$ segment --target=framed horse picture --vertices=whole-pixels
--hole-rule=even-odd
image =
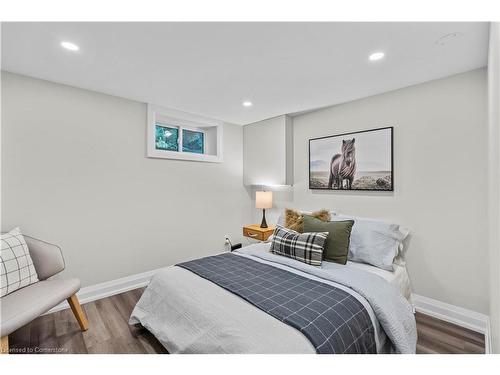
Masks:
[[[309,189],[334,190],[390,191],[394,191],[393,170],[393,126],[374,129],[310,139],[309,143]]]

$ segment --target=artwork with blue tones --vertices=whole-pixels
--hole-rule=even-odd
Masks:
[[[183,152],[187,152],[200,154],[204,154],[204,133],[202,132],[183,129],[182,138],[182,147]]]
[[[179,129],[174,127],[169,127],[163,126],[156,124],[155,137],[155,146],[157,150],[179,151],[178,139],[179,135]]]

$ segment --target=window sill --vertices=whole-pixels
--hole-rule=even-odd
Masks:
[[[207,162],[219,163],[223,161],[222,156],[203,154],[199,154],[183,152],[169,151],[159,151],[153,150],[148,153],[147,157],[152,158],[172,159],[192,161]]]
[[[223,161],[222,149],[223,145],[223,122],[180,111],[160,107],[148,104],[147,135],[147,151],[146,156],[149,158],[155,158],[218,163]],[[168,127],[177,127],[180,129],[194,129],[201,131],[205,134],[204,147],[205,154],[176,151],[160,150],[156,148],[155,137],[157,123],[163,124]]]

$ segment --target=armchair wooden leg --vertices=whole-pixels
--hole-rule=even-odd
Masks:
[[[5,336],[1,338],[1,349],[0,353],[3,354],[9,354],[9,347],[8,336]]]
[[[86,331],[88,328],[88,322],[86,317],[76,295],[77,294],[75,294],[70,297],[67,300],[80,326],[82,331]]]

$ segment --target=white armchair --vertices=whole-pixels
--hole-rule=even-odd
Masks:
[[[77,278],[57,279],[49,279],[65,269],[65,264],[61,249],[57,246],[25,235],[25,239],[38,276],[39,282],[20,289],[12,293],[0,298],[0,321],[1,353],[8,353],[8,335],[38,317],[66,299],[70,306],[79,324],[82,331],[86,331],[88,327],[88,322],[76,296],[76,292],[80,289],[80,282]]]

